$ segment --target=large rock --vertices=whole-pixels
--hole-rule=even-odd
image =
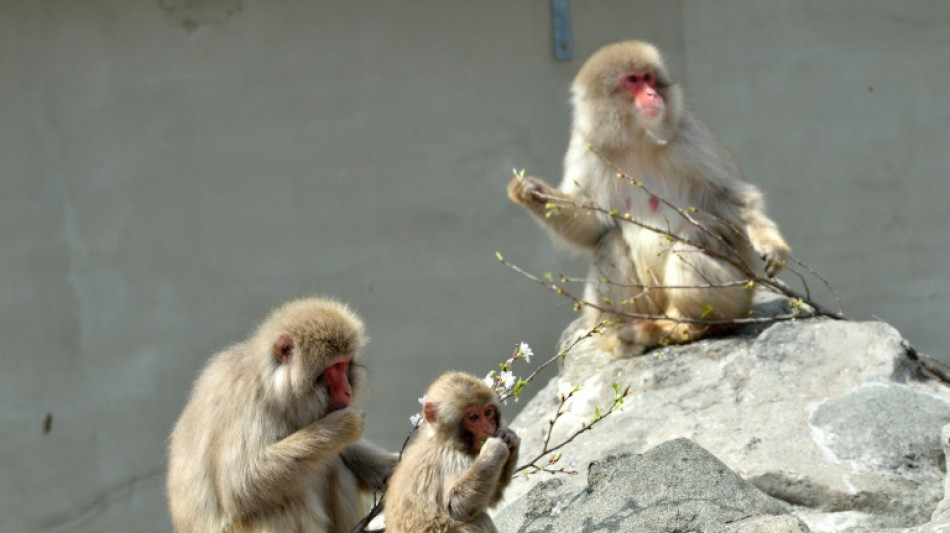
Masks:
[[[635,358],[614,361],[596,350],[592,342],[581,341],[567,357],[559,374],[546,385],[511,424],[522,437],[522,462],[540,452],[545,432],[563,394],[580,385],[553,429],[552,444],[560,442],[611,405],[614,393],[613,383],[633,388],[620,413],[612,414],[559,450],[564,457],[558,465],[572,465],[582,473],[591,462],[621,452],[641,452],[682,437],[692,440],[760,490],[790,505],[793,513],[816,532],[850,531],[862,527],[909,528],[929,522],[942,495],[945,469],[940,430],[950,422],[950,390],[939,381],[930,379],[915,365],[909,345],[895,329],[884,323],[816,319],[773,324],[762,331],[748,329],[739,335],[657,350]],[[549,474],[535,474],[513,482],[505,501],[515,501]],[[584,489],[583,476],[564,476],[561,491]],[[576,337],[576,325],[570,326],[564,338]]]
[[[809,531],[798,519],[788,515],[786,506],[744,481],[708,452],[687,439],[677,439],[663,444],[641,455],[626,454],[614,455],[591,463],[584,490],[569,490],[560,478],[539,483],[522,499],[494,518],[498,531],[517,531],[523,533],[563,533],[635,531],[644,533],[676,531],[715,532],[744,532],[800,533]]]

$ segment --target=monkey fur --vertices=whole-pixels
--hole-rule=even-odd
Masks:
[[[728,321],[749,316],[754,292],[745,285],[757,267],[753,251],[764,260],[764,272],[771,277],[783,268],[790,250],[775,224],[766,214],[760,189],[744,181],[732,157],[704,125],[685,106],[681,87],[671,80],[659,51],[646,42],[628,41],[607,45],[594,53],[582,67],[572,83],[573,128],[564,160],[564,174],[558,190],[537,178],[515,176],[507,186],[510,199],[528,210],[557,239],[589,253],[593,261],[583,300],[600,308],[584,306],[583,323],[590,328],[607,319],[611,322],[600,341],[603,348],[618,357],[636,355],[648,348],[667,343],[685,343],[730,329]],[[718,320],[720,325],[701,324],[698,320]],[[585,208],[592,202],[605,211]],[[690,222],[678,209],[684,210],[696,223]],[[637,221],[656,229],[647,228],[627,220]],[[640,314],[635,318],[616,313]]]
[[[486,510],[498,503],[510,481],[516,464],[520,441],[513,431],[504,427],[500,406],[494,392],[475,376],[459,372],[449,372],[438,378],[430,387],[425,396],[426,425],[406,450],[392,477],[385,499],[387,533],[484,533],[497,531]],[[492,406],[496,417],[494,436],[487,438],[478,451],[472,435],[465,430],[463,420],[466,409],[473,406]]]
[[[167,494],[173,526],[179,533],[206,532],[348,532],[366,514],[361,491],[382,490],[397,457],[361,439],[365,415],[349,404],[350,398],[358,398],[367,378],[358,353],[366,341],[362,320],[344,304],[324,298],[307,298],[292,301],[276,309],[250,338],[213,356],[200,374],[170,437],[167,483]]]

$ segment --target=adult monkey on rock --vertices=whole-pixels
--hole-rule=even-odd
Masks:
[[[299,532],[348,533],[366,513],[360,491],[382,490],[397,458],[361,439],[365,415],[351,406],[367,379],[358,353],[366,341],[363,324],[357,315],[339,302],[321,298],[309,298],[291,301],[274,311],[250,338],[213,356],[200,375],[170,438],[167,487],[172,523],[179,533]]]
[[[753,250],[762,258],[766,275],[773,276],[784,267],[790,250],[774,222],[766,214],[760,189],[742,180],[736,163],[709,130],[686,109],[681,88],[671,80],[658,49],[646,42],[630,41],[607,45],[593,54],[580,70],[572,83],[573,129],[564,161],[564,175],[558,190],[537,178],[515,176],[508,185],[509,198],[529,211],[560,240],[590,252],[593,264],[583,299],[593,306],[584,306],[584,324],[591,327],[608,317],[614,320],[603,339],[603,348],[619,356],[637,355],[645,349],[665,343],[686,343],[730,328],[728,321],[749,316],[753,295],[747,284],[755,264]],[[616,313],[640,314],[636,320]],[[715,327],[701,321],[718,321]]]

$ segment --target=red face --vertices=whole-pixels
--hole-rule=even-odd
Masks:
[[[625,73],[621,78],[621,83],[624,89],[631,94],[634,104],[642,116],[653,119],[659,117],[664,113],[665,105],[663,98],[657,91],[658,84],[655,74],[650,70],[643,70]]]
[[[345,408],[349,406],[352,398],[352,392],[348,376],[348,370],[352,357],[345,357],[336,360],[328,367],[324,371],[322,375],[323,380],[327,387],[329,395],[331,411]]]
[[[482,406],[470,406],[465,411],[462,420],[463,427],[473,435],[473,443],[474,451],[479,452],[482,446],[487,439],[493,436],[497,428],[497,415],[495,407],[493,403],[488,403]]]

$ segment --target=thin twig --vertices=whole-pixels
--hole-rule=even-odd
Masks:
[[[563,413],[560,409],[568,398],[572,396],[574,391],[567,395],[562,395],[561,401],[554,419],[550,421],[548,432],[541,452],[531,460],[515,469],[515,474],[530,468],[541,470],[543,469],[535,464],[542,458],[559,450],[574,440],[580,435],[590,430],[597,424],[612,414],[615,410],[629,394],[630,386],[627,386],[622,393],[618,393],[615,397],[611,407],[588,424],[586,424],[563,441],[555,446],[550,448],[548,447],[554,425]]]

